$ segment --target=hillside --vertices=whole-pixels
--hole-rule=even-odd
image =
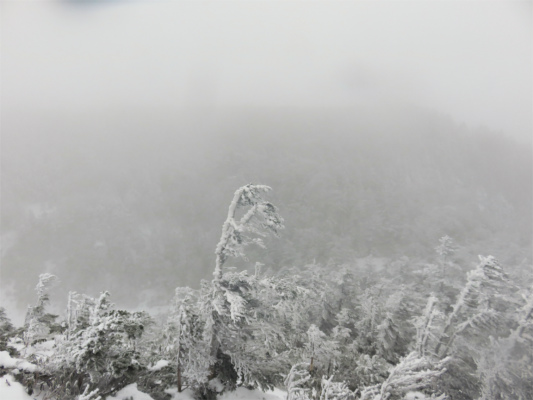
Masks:
[[[268,251],[249,250],[250,261],[260,260],[270,268],[302,266],[310,262],[339,264],[368,256],[432,261],[439,237],[450,235],[459,247],[457,255],[467,270],[477,254],[494,254],[511,271],[521,275],[531,263],[532,221],[532,165],[531,148],[484,129],[473,130],[431,111],[393,106],[369,109],[272,109],[184,110],[170,114],[159,110],[68,117],[45,115],[36,118],[40,129],[10,129],[10,120],[3,121],[2,172],[2,289],[16,297],[21,308],[33,300],[32,285],[39,273],[51,272],[61,277],[63,291],[76,290],[95,294],[107,288],[118,303],[134,307],[141,303],[155,305],[167,302],[176,286],[197,286],[200,279],[212,276],[213,247],[217,241],[228,198],[236,187],[248,183],[267,183],[275,189],[274,199],[287,223],[281,239],[269,240]]]

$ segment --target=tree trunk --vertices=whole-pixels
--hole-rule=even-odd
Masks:
[[[182,391],[182,384],[181,367],[181,363],[179,358],[178,357],[177,372],[177,389],[180,394]]]

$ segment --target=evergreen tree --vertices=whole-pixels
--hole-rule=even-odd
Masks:
[[[517,326],[509,336],[495,339],[491,336],[489,345],[476,360],[479,375],[482,381],[481,394],[481,400],[501,400],[513,398],[526,400],[533,392],[533,287],[517,314]]]
[[[433,350],[438,340],[438,333],[441,328],[442,318],[443,320],[443,314],[437,307],[437,297],[430,295],[423,313],[423,315],[413,318],[413,322],[415,326],[416,330],[415,350],[422,356],[427,355],[434,355]]]
[[[361,394],[361,400],[372,399],[378,400],[397,399],[403,397],[407,392],[411,391],[424,389],[432,386],[437,378],[445,371],[445,366],[450,358],[446,358],[437,362],[431,362],[428,358],[419,356],[416,352],[412,352],[402,359],[396,366],[391,369],[388,377],[381,385],[365,389]]]
[[[50,302],[49,291],[57,280],[56,276],[49,273],[44,273],[39,276],[39,281],[35,288],[37,295],[37,302],[35,306],[29,306],[26,315],[24,326],[24,342],[27,347],[40,340],[45,340],[52,331],[60,328],[55,324],[55,320],[58,316],[46,312],[46,307]]]
[[[270,354],[266,359],[250,353],[251,345],[256,351],[261,348],[253,343],[260,337],[264,337],[265,355],[269,354],[269,343],[273,343],[272,338],[280,336],[275,324],[268,324],[268,318],[264,318],[266,311],[258,294],[264,291],[275,294],[272,282],[267,279],[259,279],[257,274],[250,277],[246,271],[238,273],[231,271],[224,271],[223,266],[230,256],[245,258],[244,248],[250,244],[264,246],[262,238],[269,233],[276,235],[283,226],[283,220],[279,215],[275,206],[261,197],[261,193],[270,191],[269,186],[248,184],[237,190],[229,207],[227,218],[222,227],[222,234],[215,251],[216,257],[212,284],[202,284],[200,299],[200,313],[204,321],[203,338],[209,349],[210,379],[217,377],[230,389],[234,388],[238,379],[251,384],[271,385],[272,370],[266,376],[262,371],[268,370],[274,360]]]
[[[44,363],[46,373],[42,378],[53,394],[64,399],[71,399],[83,393],[94,393],[97,388],[102,396],[114,392],[134,381],[142,369],[140,354],[137,349],[137,342],[142,335],[146,326],[151,323],[150,317],[144,312],[137,312],[131,313],[124,310],[116,310],[109,301],[109,292],[104,292],[96,299],[82,303],[94,305],[81,309],[88,312],[88,323],[75,323],[69,333],[56,338],[56,350]],[[82,321],[85,322],[85,313],[81,313]]]
[[[447,371],[439,378],[438,385],[442,390],[455,398],[466,399],[478,396],[481,388],[481,382],[477,377],[476,362],[487,350],[491,344],[491,338],[508,336],[513,326],[512,313],[510,312],[515,306],[514,294],[515,290],[507,275],[494,257],[485,257],[479,256],[480,261],[477,267],[467,274],[467,281],[451,311],[446,317],[438,343],[435,348],[435,354],[439,359],[451,355],[454,361],[449,364]]]
[[[175,295],[170,315],[168,318],[164,333],[166,340],[162,356],[168,356],[175,361],[176,381],[178,392],[181,392],[184,383],[193,388],[197,388],[198,384],[206,384],[209,370],[209,360],[206,348],[206,344],[202,339],[203,324],[198,309],[198,293],[190,288],[176,288]]]
[[[7,347],[7,343],[9,339],[14,332],[14,328],[10,320],[6,314],[4,307],[0,307],[0,351],[9,351],[9,348]]]
[[[501,312],[502,307],[509,307],[510,295],[513,288],[506,274],[493,256],[484,257],[479,256],[480,262],[476,268],[467,274],[467,282],[453,307],[453,311],[447,316],[442,335],[435,351],[436,355],[446,356],[458,335],[470,333],[474,334],[485,335],[492,330],[508,330],[508,326],[503,312]]]

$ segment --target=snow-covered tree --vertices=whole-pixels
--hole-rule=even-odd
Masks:
[[[245,257],[244,248],[248,245],[253,243],[263,247],[262,237],[264,237],[269,233],[277,235],[279,231],[284,228],[283,223],[283,218],[279,215],[275,206],[261,197],[261,193],[271,191],[270,187],[263,185],[258,185],[248,184],[238,189],[235,193],[229,207],[227,218],[223,225],[221,238],[215,249],[216,256],[215,269],[213,274],[215,283],[222,278],[222,268],[228,257]],[[239,218],[239,212],[245,213]]]
[[[481,389],[481,381],[477,376],[476,360],[479,360],[491,345],[491,338],[507,337],[514,325],[512,309],[516,308],[516,289],[496,259],[491,256],[485,257],[479,256],[480,261],[476,268],[467,274],[467,282],[459,294],[452,310],[445,318],[434,353],[437,358],[452,357],[446,372],[439,378],[439,387],[452,397],[461,396],[474,397],[478,396]]]
[[[347,374],[342,377],[351,378],[351,381],[355,383],[355,387],[358,388],[371,387],[379,384],[385,380],[388,375],[388,369],[390,366],[383,358],[376,354],[372,356],[366,354],[359,354],[355,361],[355,368],[352,370],[348,369]]]
[[[35,306],[29,306],[27,312],[24,325],[24,341],[27,347],[33,343],[33,342],[45,339],[50,332],[54,329],[54,323],[57,316],[46,312],[46,307],[49,303],[50,300],[49,295],[50,290],[57,280],[56,276],[49,273],[44,273],[39,276],[39,281],[35,288],[37,295],[37,302]]]
[[[407,352],[408,343],[412,334],[412,327],[407,322],[412,314],[403,288],[396,289],[381,284],[369,288],[359,296],[359,312],[355,327],[358,332],[358,343],[362,353],[373,354],[377,353],[386,361],[394,363]]]
[[[138,339],[142,336],[145,326],[151,323],[149,316],[143,312],[130,312],[123,310],[116,310],[109,301],[109,292],[104,292],[97,298],[83,304],[94,304],[86,310],[89,314],[87,325],[77,324],[69,333],[56,338],[56,351],[45,361],[45,371],[50,377],[46,382],[54,395],[66,399],[70,399],[83,394],[87,395],[98,388],[100,394],[108,393],[121,388],[132,382],[141,369],[140,355],[136,347]]]
[[[207,378],[209,366],[209,361],[206,344],[202,339],[203,323],[199,316],[198,303],[198,292],[188,287],[183,288],[181,287],[176,289],[172,307],[164,332],[165,338],[165,342],[162,356],[168,356],[175,361],[177,391],[181,393],[184,382],[189,386],[194,387],[201,383],[207,383]]]
[[[381,400],[386,400],[390,398],[396,398],[410,391],[420,390],[431,387],[437,377],[444,373],[446,364],[450,358],[445,358],[437,362],[433,362],[426,357],[421,356],[416,352],[411,352],[399,362],[396,366],[392,368],[387,379],[381,384],[378,398]]]
[[[304,346],[306,356],[309,360],[309,369],[312,374],[315,374],[315,371],[320,374],[331,374],[335,361],[339,357],[338,344],[335,340],[328,338],[326,334],[319,329],[316,325],[312,324],[307,331],[307,341]]]
[[[439,338],[437,332],[441,329],[441,325],[443,317],[443,314],[436,306],[438,300],[432,293],[427,302],[426,306],[422,315],[412,319],[416,329],[415,349],[419,355],[423,356],[427,354],[431,354]]]
[[[455,272],[462,272],[459,266],[453,261],[453,257],[457,250],[457,248],[452,238],[446,235],[439,239],[439,245],[434,248],[438,256],[436,265],[430,264],[427,267],[429,271],[433,269],[433,273],[429,277],[433,286],[432,290],[436,291],[438,296],[442,301],[452,303],[453,296],[457,289],[452,278]]]
[[[440,257],[444,260],[448,260],[455,252],[456,251],[456,247],[452,239],[452,238],[447,235],[445,235],[439,239],[439,245],[435,247],[435,250],[439,256]]]
[[[244,248],[250,244],[264,246],[262,238],[269,234],[277,235],[283,227],[283,219],[279,215],[275,206],[262,198],[262,193],[270,191],[269,186],[248,184],[237,190],[230,204],[226,220],[223,224],[221,238],[215,249],[215,266],[212,283],[203,283],[200,293],[199,314],[204,321],[203,340],[209,350],[208,361],[210,365],[209,379],[219,377],[228,388],[234,387],[238,379],[248,384],[272,385],[272,365],[276,363],[275,352],[276,342],[280,340],[281,334],[276,323],[272,323],[271,319],[267,314],[275,312],[274,305],[269,297],[281,299],[276,287],[279,282],[260,277],[260,273],[250,276],[247,271],[237,272],[223,268],[229,257],[238,257],[245,258]],[[265,351],[261,355],[261,347]]]
[[[6,314],[4,307],[0,307],[0,351],[6,351],[8,350],[7,346],[7,342],[14,330],[14,328],[10,320]]]
[[[328,378],[323,376],[321,383],[321,390],[319,400],[350,400],[354,398],[354,394],[348,387],[344,382],[339,382],[333,381],[333,375]]]
[[[524,298],[524,303],[517,313],[517,326],[509,336],[501,338],[490,337],[490,343],[476,359],[479,375],[482,383],[481,390],[481,400],[501,400],[510,398],[525,399],[533,393],[533,288],[531,288],[528,296]]]
[[[310,400],[311,390],[309,387],[310,382],[312,378],[309,372],[309,363],[299,363],[292,366],[284,381],[285,386],[287,391],[287,400]]]
[[[447,316],[442,335],[434,352],[442,357],[446,356],[458,335],[469,333],[478,333],[487,337],[490,332],[499,329],[508,330],[508,326],[506,327],[504,314],[499,310],[504,302],[508,302],[512,286],[507,275],[495,258],[491,256],[485,257],[479,256],[480,262],[476,268],[467,274],[467,282],[453,307],[453,311]]]

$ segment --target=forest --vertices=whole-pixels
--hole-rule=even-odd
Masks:
[[[531,150],[483,127],[476,131],[456,123],[448,117],[423,110],[388,112],[387,122],[365,118],[365,110],[306,113],[271,111],[217,117],[217,136],[206,136],[159,134],[149,140],[131,131],[128,140],[80,142],[64,137],[50,138],[70,149],[93,147],[93,152],[65,153],[60,145],[44,147],[10,138],[9,144],[34,157],[5,160],[3,232],[10,246],[2,249],[3,282],[20,303],[33,298],[21,327],[11,322],[3,308],[0,317],[0,374],[20,383],[30,395],[43,399],[102,400],[133,383],[154,400],[166,400],[187,392],[196,399],[211,400],[242,387],[259,390],[283,389],[287,400],[396,399],[528,399],[533,391],[533,278],[531,272]],[[182,130],[213,129],[202,121],[183,115]],[[32,273],[38,283],[32,294],[23,284]],[[170,133],[171,121],[154,127]]]
[[[168,1],[81,0],[3,1],[0,9],[0,400],[531,400],[533,396],[533,24],[533,1],[332,1],[206,0]]]

